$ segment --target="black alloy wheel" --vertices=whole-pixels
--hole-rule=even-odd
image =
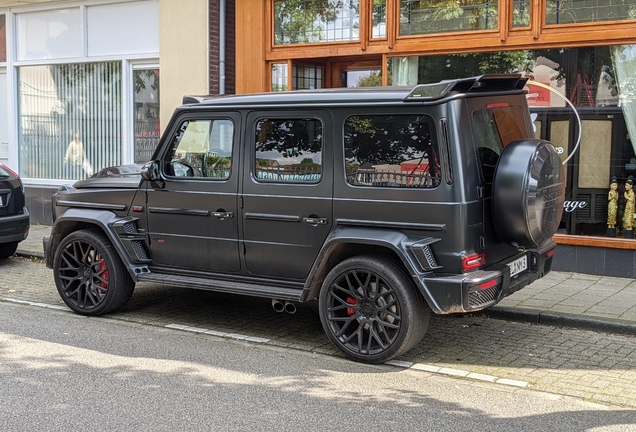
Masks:
[[[129,299],[134,289],[134,283],[127,272],[109,241],[101,232],[89,230],[83,230],[69,234],[61,243],[57,249],[54,264],[55,279],[58,291],[65,303],[74,311],[80,314],[95,316],[113,311],[124,305]]]
[[[354,360],[369,363],[382,363],[398,356],[414,347],[421,339],[426,331],[430,316],[430,310],[425,304],[408,277],[396,264],[384,258],[372,256],[361,256],[347,259],[335,267],[326,278],[321,292],[319,305],[322,324],[331,341],[346,355]]]

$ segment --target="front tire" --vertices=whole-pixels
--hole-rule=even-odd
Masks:
[[[319,309],[322,326],[330,339],[348,358],[365,363],[382,363],[392,359],[410,350],[421,340],[427,329],[430,317],[430,310],[417,292],[410,279],[399,266],[389,260],[374,256],[358,256],[347,259],[336,266],[328,275],[322,287],[319,300]]]
[[[82,230],[71,233],[63,239],[57,249],[54,259],[54,277],[59,294],[68,307],[77,313],[82,315],[95,316],[111,312],[123,306],[130,298],[134,289],[134,283],[127,272],[114,248],[104,234],[95,230]]]

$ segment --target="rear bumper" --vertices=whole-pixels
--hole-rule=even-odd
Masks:
[[[28,236],[30,225],[30,215],[27,209],[23,207],[23,212],[19,214],[10,216],[4,216],[0,217],[0,243],[19,242],[23,240]]]
[[[551,243],[542,248],[523,252],[510,259],[509,263],[527,254],[528,269],[514,277],[510,277],[510,267],[505,263],[499,263],[477,271],[463,274],[442,275],[438,274],[431,276],[422,275],[416,276],[416,280],[431,309],[438,314],[464,313],[482,310],[496,304],[505,297],[521,289],[550,272],[552,263],[552,255],[557,244]]]

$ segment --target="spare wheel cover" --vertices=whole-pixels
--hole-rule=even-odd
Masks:
[[[552,144],[548,141],[536,139],[524,139],[510,142],[504,149],[498,161],[493,183],[492,205],[495,229],[501,240],[514,246],[532,248],[546,244],[557,230],[562,217],[565,194],[565,177],[561,161]]]

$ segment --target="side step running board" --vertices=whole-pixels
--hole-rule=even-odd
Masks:
[[[147,273],[138,275],[137,280],[165,285],[205,290],[259,297],[268,298],[274,298],[278,299],[298,302],[302,293],[303,285],[298,283],[298,288],[292,288],[280,287],[269,285],[262,285],[250,283],[233,282],[223,280],[170,275],[161,273]]]

